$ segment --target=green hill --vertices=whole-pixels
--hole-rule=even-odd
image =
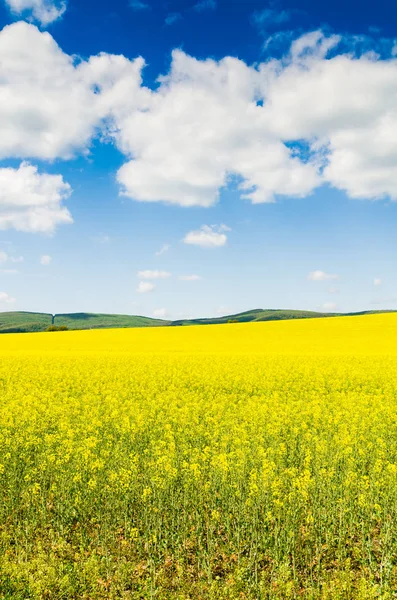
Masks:
[[[86,329],[109,328],[123,328],[167,326],[171,323],[165,320],[155,319],[147,317],[109,314],[81,313],[73,313],[71,314],[57,314],[54,318],[54,325],[59,326],[63,325],[71,329]]]
[[[0,313],[0,333],[11,333],[44,332],[50,325],[65,326],[71,330],[85,329],[124,328],[197,325],[220,324],[231,322],[251,322],[331,317],[336,316],[349,316],[389,312],[396,311],[363,311],[355,313],[326,313],[311,311],[275,309],[256,309],[230,315],[210,318],[170,321],[140,316],[88,313],[77,313],[52,315],[44,313],[24,312],[8,312]]]
[[[174,321],[170,324],[175,326],[180,325],[194,325],[217,324],[228,323],[229,321],[246,322],[252,322],[276,320],[286,320],[295,319],[316,318],[337,316],[341,316],[341,313],[324,313],[311,311],[295,310],[271,309],[255,309],[252,310],[225,316],[212,318],[185,320]]]
[[[11,333],[34,332],[43,331],[52,324],[52,315],[43,313],[23,312],[5,312],[0,314],[0,333]]]

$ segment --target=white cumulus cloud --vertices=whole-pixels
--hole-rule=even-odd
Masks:
[[[195,230],[187,233],[183,240],[185,244],[195,245],[207,248],[223,247],[227,242],[227,235],[223,232],[230,229],[225,226],[218,227],[214,226],[203,225],[200,230]]]
[[[382,60],[372,54],[337,53],[341,38],[313,31],[295,40],[287,56],[251,67],[236,58],[226,57],[220,61],[196,59],[179,50],[174,51],[170,73],[160,78],[159,88],[147,94],[145,110],[131,112],[117,122],[115,136],[118,147],[132,159],[119,170],[118,179],[123,193],[137,200],[151,202],[160,201],[187,206],[210,206],[217,202],[220,189],[235,177],[242,194],[253,202],[273,202],[279,195],[300,197],[309,194],[319,185],[328,184],[344,191],[352,198],[397,198],[397,111],[394,100],[397,93],[397,59]]]
[[[63,203],[71,194],[71,186],[64,181],[61,175],[40,174],[36,167],[27,163],[22,163],[19,168],[0,168],[0,229],[7,229],[12,228],[22,231],[52,233],[58,225],[72,223],[73,221],[70,213]]]
[[[40,264],[44,266],[48,266],[50,265],[52,261],[52,257],[48,255],[42,255],[40,259]]]
[[[394,131],[397,126],[397,113],[393,99],[397,91],[397,60],[381,60],[370,53],[357,57],[353,53],[339,54],[335,52],[340,41],[338,36],[326,37],[320,30],[301,37],[292,44],[289,61],[283,68],[279,62],[274,67],[264,89],[268,91],[266,106],[275,131],[284,140],[305,140],[313,159],[321,169],[321,181],[343,190],[352,198],[369,198],[376,199],[386,197],[397,199],[397,143]],[[334,49],[335,56],[328,58],[329,49]]]
[[[77,152],[87,152],[92,137],[105,129],[105,120],[117,113],[121,117],[124,113],[133,111],[140,94],[142,59],[131,61],[122,56],[116,56],[103,53],[86,61],[77,59],[64,53],[49,33],[42,33],[34,26],[21,21],[5,27],[0,33],[1,79],[0,92],[0,158],[37,158],[47,160],[58,158],[70,158]]]
[[[382,281],[380,278],[375,278],[373,282],[374,285],[377,286],[381,285]]]
[[[239,187],[243,196],[254,202],[273,202],[276,194],[303,196],[311,192],[319,182],[316,167],[310,162],[303,162],[284,144],[279,135],[275,135],[271,119],[267,118],[265,110],[256,104],[261,95],[260,84],[270,77],[234,58],[227,57],[219,62],[211,60],[200,61],[179,50],[173,52],[171,71],[161,78],[159,88],[147,95],[145,110],[133,111],[117,120],[116,141],[120,149],[132,158],[118,171],[118,180],[123,194],[140,201],[153,202],[159,201],[186,206],[211,206],[217,202],[220,189],[236,176],[241,180]]]
[[[104,53],[81,60],[64,53],[51,36],[23,21],[5,27],[0,33],[1,79],[0,92],[0,159],[12,158],[52,160],[58,158],[69,159],[79,152],[87,153],[95,135],[113,141],[127,159],[117,174],[121,194],[143,202],[162,202],[183,206],[212,206],[217,202],[221,189],[233,182],[243,196],[254,203],[273,202],[280,196],[304,197],[323,184],[345,191],[350,198],[397,200],[397,58],[393,55],[384,60],[372,52],[359,55],[356,50],[343,51],[340,36],[327,36],[321,31],[310,32],[293,41],[288,53],[278,60],[271,60],[251,66],[236,58],[226,57],[218,61],[197,59],[179,50],[173,51],[170,70],[158,78],[158,86],[153,90],[142,85],[143,58],[130,59]],[[44,0],[8,0],[17,7],[45,5]],[[285,21],[288,14],[264,12],[263,19]]]
[[[27,17],[31,20],[37,21],[44,27],[48,25],[61,17],[66,10],[66,0],[4,0],[13,14],[20,16]]]
[[[334,274],[330,274],[320,270],[316,270],[308,274],[308,279],[314,281],[320,281],[333,280],[338,279],[338,275]]]
[[[141,279],[151,280],[162,279],[167,278],[171,276],[171,273],[167,272],[168,271],[150,270],[146,270],[142,271],[138,271],[137,276]]]
[[[148,281],[141,281],[138,286],[137,288],[137,292],[140,293],[147,293],[153,291],[155,288],[155,284],[152,283]]]
[[[8,261],[9,257],[7,253],[3,251],[0,251],[0,263],[3,263]]]

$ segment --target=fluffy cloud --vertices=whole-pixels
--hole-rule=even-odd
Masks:
[[[0,263],[2,263],[7,262],[9,258],[7,253],[3,251],[0,251]]]
[[[180,276],[177,278],[182,281],[196,281],[201,280],[201,277],[198,275],[192,274],[194,275],[190,275]]]
[[[42,255],[40,259],[40,264],[44,266],[48,266],[50,265],[52,261],[52,257],[48,255]]]
[[[148,281],[141,281],[138,286],[137,288],[137,292],[140,293],[147,293],[153,291],[155,288],[155,284],[152,283]]]
[[[158,308],[160,309],[155,309],[153,312],[153,317],[161,319],[164,319],[168,317],[168,311],[164,308]]]
[[[225,226],[219,226],[221,227],[203,225],[200,230],[197,230],[187,233],[183,240],[185,244],[195,245],[207,248],[212,248],[224,246],[227,241],[227,235],[223,232],[229,230],[229,228]]]
[[[232,179],[238,181],[242,195],[254,202],[272,202],[276,193],[304,197],[319,183],[317,170],[313,164],[300,160],[273,131],[273,126],[263,107],[256,105],[261,96],[260,83],[268,76],[234,58],[226,58],[219,62],[210,60],[199,61],[178,50],[174,52],[170,74],[160,79],[160,88],[148,95],[146,110],[132,112],[117,123],[118,129],[115,135],[119,148],[134,159],[122,166],[117,175],[123,193],[137,200],[151,202],[159,201],[186,206],[210,206],[217,202],[220,189]]]
[[[167,272],[168,271],[150,270],[147,270],[143,271],[138,271],[137,276],[141,279],[151,280],[162,279],[167,278],[171,276],[171,273]]]
[[[56,158],[70,158],[78,151],[87,151],[91,138],[104,126],[105,120],[113,114],[122,115],[128,98],[128,111],[132,112],[140,94],[140,73],[144,60],[130,61],[123,57],[104,54],[91,58],[87,61],[80,61],[62,52],[50,34],[40,32],[35,26],[21,22],[3,28],[0,34],[1,76],[0,93],[0,158],[37,158],[49,160]]]
[[[155,90],[142,86],[141,72],[144,62],[141,57],[133,60],[104,53],[86,60],[77,60],[62,51],[51,36],[26,23],[20,22],[4,28],[0,33],[1,78],[0,95],[0,158],[70,158],[77,152],[88,152],[93,136],[100,135],[113,140],[127,159],[117,175],[122,194],[143,202],[163,202],[184,206],[211,206],[217,202],[220,190],[231,182],[238,186],[242,196],[254,203],[275,201],[278,196],[303,197],[325,183],[343,191],[353,198],[397,198],[397,110],[394,100],[397,94],[397,59],[382,60],[373,53],[357,54],[354,49],[344,53],[339,36],[326,37],[321,31],[311,32],[293,41],[287,56],[251,66],[235,58],[227,57],[221,60],[198,60],[179,50],[174,51],[170,71],[159,79]]]
[[[375,278],[373,282],[374,285],[377,286],[381,285],[382,282],[380,278]]]
[[[338,278],[338,275],[334,274],[329,274],[325,272],[320,270],[317,270],[312,272],[308,274],[308,279],[314,281],[320,281],[333,280]]]
[[[19,168],[0,168],[0,229],[7,229],[12,228],[22,231],[52,233],[58,225],[72,223],[72,218],[68,210],[61,203],[71,195],[71,189],[69,184],[65,183],[61,175],[40,174],[37,168],[27,163],[22,163]]]
[[[337,46],[341,41],[338,36],[326,37],[320,30],[305,35],[293,42],[288,56],[252,67],[230,56],[218,62],[211,60],[200,61],[179,51],[174,52],[170,74],[160,78],[160,87],[148,95],[146,109],[129,115],[118,123],[117,142],[122,152],[134,158],[120,169],[118,178],[124,194],[141,201],[161,201],[188,206],[210,206],[217,202],[219,191],[234,176],[243,195],[253,202],[271,202],[279,195],[304,197],[324,182],[344,191],[352,198],[397,198],[397,112],[394,101],[397,91],[397,59],[380,60],[372,55],[337,54]]]
[[[13,14],[20,16],[20,15],[27,16],[32,20],[39,22],[42,26],[46,26],[58,19],[63,15],[66,9],[66,0],[4,0]]]
[[[328,293],[331,294],[337,294],[339,293],[339,289],[332,287],[331,286],[328,290]]]
[[[0,303],[3,303],[12,304],[16,302],[16,299],[10,296],[8,293],[4,292],[0,292]]]
[[[340,40],[337,36],[327,38],[320,32],[313,32],[294,42],[291,48],[290,64],[281,70],[275,69],[268,82],[267,108],[269,117],[273,120],[274,130],[285,140],[306,140],[313,159],[317,162],[322,181],[345,191],[351,198],[371,198],[376,199],[388,196],[397,200],[397,139],[394,132],[397,127],[397,111],[392,99],[397,91],[397,60],[382,61],[370,54],[355,58],[352,54],[338,55],[328,59],[327,55],[330,49],[335,50]]]

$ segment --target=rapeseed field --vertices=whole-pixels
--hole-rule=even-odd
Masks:
[[[397,593],[397,314],[358,317],[194,327],[7,335],[0,336],[0,598],[7,599],[245,599],[393,599]]]

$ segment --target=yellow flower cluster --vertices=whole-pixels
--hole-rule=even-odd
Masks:
[[[93,331],[1,336],[0,341],[0,598],[68,598],[249,599],[392,599],[397,586],[397,314],[358,317],[200,327]]]

